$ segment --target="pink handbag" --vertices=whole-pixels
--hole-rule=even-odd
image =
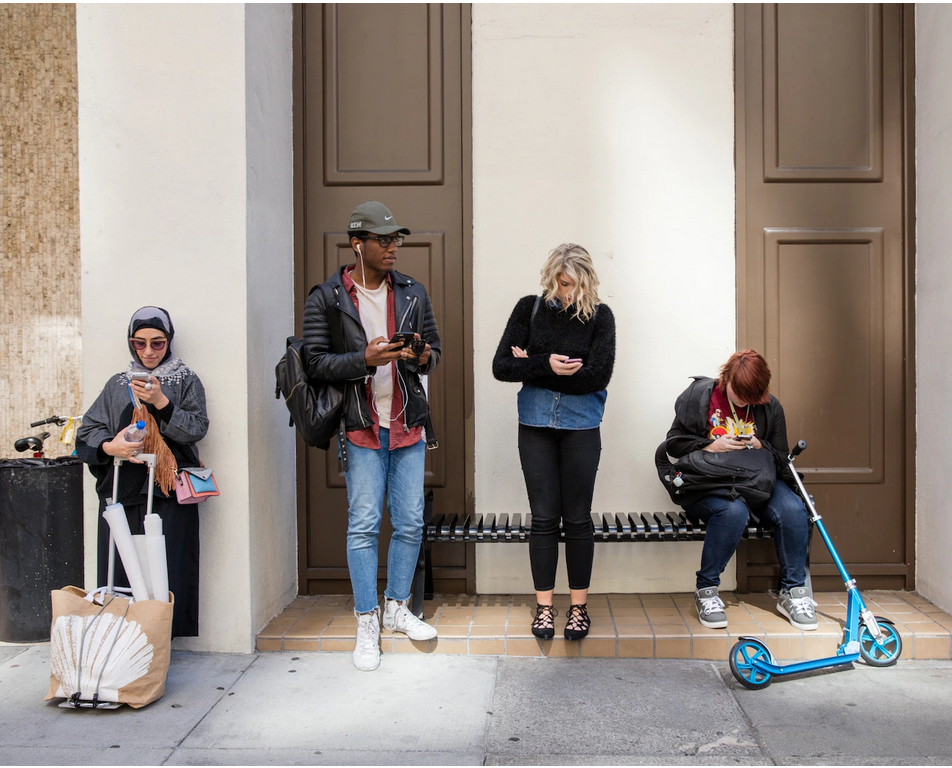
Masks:
[[[220,492],[211,469],[200,467],[183,469],[177,474],[175,490],[178,503],[183,504],[196,504],[204,501],[211,496],[219,496]]]

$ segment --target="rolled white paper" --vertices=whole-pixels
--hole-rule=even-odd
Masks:
[[[145,537],[148,555],[148,561],[151,580],[153,599],[167,603],[169,599],[167,556],[165,538],[162,534],[162,518],[156,514],[149,514],[144,517]]]
[[[160,515],[152,513],[143,517],[145,535],[163,535],[162,519]]]
[[[153,588],[149,564],[149,557],[147,549],[147,536],[140,534],[132,536],[133,541],[144,579],[151,599],[155,599],[155,592]]]
[[[117,503],[106,507],[103,516],[109,525],[135,599],[144,601],[149,599],[149,594],[138,558],[123,506]]]

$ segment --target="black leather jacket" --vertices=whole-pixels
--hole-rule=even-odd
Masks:
[[[312,289],[305,305],[303,327],[304,350],[309,378],[335,383],[343,389],[345,426],[347,431],[367,428],[374,423],[365,393],[365,383],[377,370],[366,365],[364,354],[368,341],[357,310],[342,283],[343,268],[322,285]],[[426,366],[420,367],[416,360],[397,361],[397,371],[406,384],[407,399],[404,417],[406,428],[426,425],[428,406],[420,375],[430,373],[438,363],[441,355],[439,332],[428,293],[422,284],[394,270],[391,275],[397,331],[417,332],[431,345],[431,356]]]

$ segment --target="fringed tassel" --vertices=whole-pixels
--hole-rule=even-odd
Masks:
[[[169,496],[173,490],[178,469],[175,458],[162,437],[157,423],[152,415],[144,405],[140,405],[134,409],[133,421],[142,420],[146,422],[146,434],[142,452],[154,454],[156,458],[155,483],[165,496]]]

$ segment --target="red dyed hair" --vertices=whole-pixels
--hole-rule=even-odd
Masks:
[[[771,377],[771,373],[765,360],[759,353],[752,349],[735,352],[721,368],[718,385],[726,395],[728,383],[736,396],[745,402],[754,405],[766,403],[770,398],[768,387]]]

